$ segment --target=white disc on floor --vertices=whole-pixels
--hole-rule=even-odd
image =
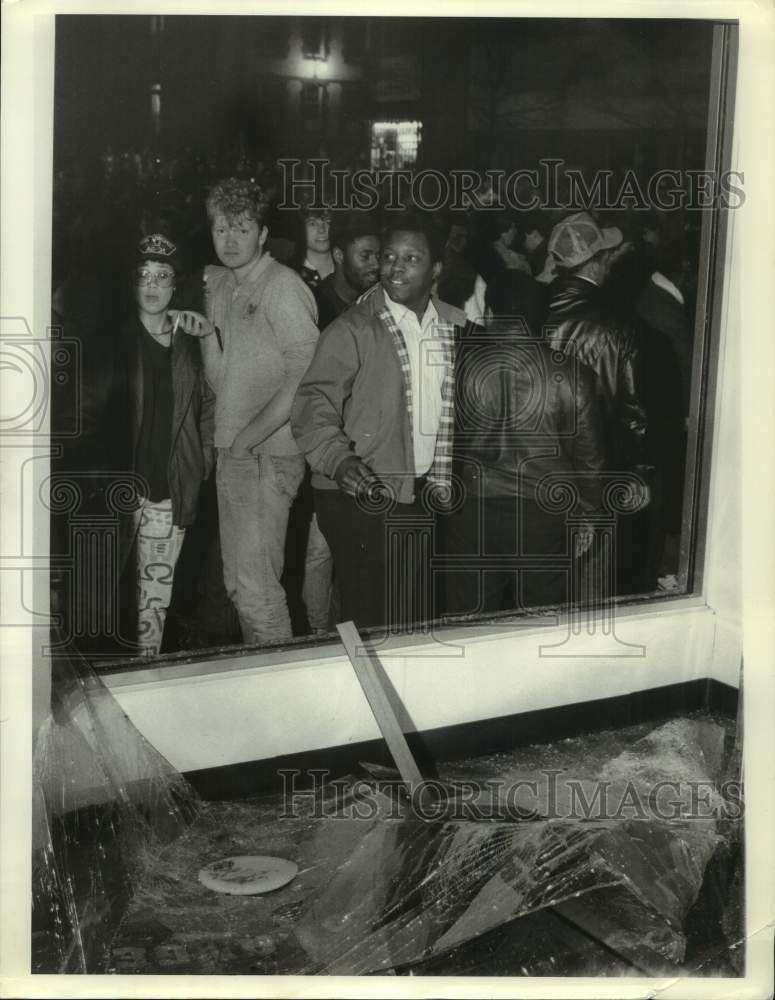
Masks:
[[[269,856],[235,856],[214,862],[199,871],[199,880],[206,887],[220,893],[245,895],[266,893],[277,889],[289,883],[298,872],[298,866],[293,862],[280,858]]]

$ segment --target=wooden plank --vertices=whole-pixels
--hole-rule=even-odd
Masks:
[[[424,780],[415,761],[384,687],[379,661],[374,652],[367,650],[353,622],[349,621],[336,626],[356,675],[401,776],[409,788],[410,792]]]

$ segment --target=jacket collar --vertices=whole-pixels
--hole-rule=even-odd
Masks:
[[[174,439],[183,420],[188,403],[197,383],[197,365],[198,345],[194,339],[178,329],[172,337],[171,350],[171,358],[173,397],[173,411],[172,430]],[[141,344],[141,337],[149,336],[136,314],[127,328],[127,335],[124,346],[128,354],[126,361],[126,370],[129,377],[132,402],[133,443],[136,444],[142,421],[144,401]]]
[[[225,280],[233,289],[246,287],[255,282],[258,278],[270,265],[274,259],[269,251],[263,251],[247,273],[238,281],[233,271],[229,268],[224,268],[225,272]]]
[[[433,294],[430,300],[435,308],[440,320],[458,327],[465,328],[468,319],[463,311],[441,300]],[[357,304],[364,306],[371,315],[377,315],[388,308],[385,294],[382,285],[378,283],[358,298]]]
[[[410,311],[408,307],[394,301],[383,291],[386,307],[391,314],[397,325],[400,326],[406,315]],[[430,297],[425,311],[422,317],[419,321],[420,328],[424,330],[426,326],[436,322],[439,318],[438,313],[433,302]]]
[[[550,299],[549,306],[550,312],[556,308],[579,302],[598,302],[601,294],[601,287],[592,282],[574,275],[557,277],[550,287]]]

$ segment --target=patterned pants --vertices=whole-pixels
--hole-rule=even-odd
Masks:
[[[154,503],[144,499],[128,520],[127,528],[130,535],[126,540],[128,547],[134,544],[135,552],[137,599],[137,641],[142,655],[149,656],[157,655],[161,646],[167,611],[170,605],[175,566],[179,556],[185,535],[185,529],[173,525],[171,501],[167,499]]]

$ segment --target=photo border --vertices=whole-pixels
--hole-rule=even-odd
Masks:
[[[772,711],[775,705],[773,659],[773,545],[772,406],[775,253],[773,199],[775,148],[772,133],[775,87],[773,3],[650,2],[584,4],[584,17],[639,17],[740,19],[739,70],[732,169],[744,170],[747,203],[730,221],[724,303],[725,323],[740,330],[741,351],[743,594],[745,666],[746,884],[747,976],[733,980],[696,977],[657,979],[508,979],[355,977],[126,976],[28,975],[30,950],[31,738],[46,692],[33,682],[30,635],[35,642],[47,631],[36,625],[0,628],[3,669],[0,681],[2,809],[0,815],[0,963],[2,992],[7,996],[228,997],[385,997],[638,996],[699,997],[771,995],[774,885],[772,857],[773,775]],[[2,75],[2,273],[0,318],[30,317],[34,336],[43,338],[50,324],[50,294],[54,15],[71,13],[214,14],[213,4],[160,2],[152,5],[18,1],[3,4]],[[47,609],[48,585],[44,568],[48,553],[48,536],[42,531],[23,541],[20,557],[32,560],[26,576],[0,573],[2,607],[12,606],[21,579],[27,605]],[[422,16],[579,16],[578,3],[428,3]],[[232,4],[218,5],[217,14],[416,15],[416,4],[394,4],[388,13],[348,3]],[[17,472],[21,452],[0,441],[3,501],[0,554],[17,553],[19,517],[24,504]],[[48,443],[42,437],[27,452],[39,481]],[[739,623],[718,619],[717,642],[726,642]],[[725,512],[709,511],[709,541]]]

